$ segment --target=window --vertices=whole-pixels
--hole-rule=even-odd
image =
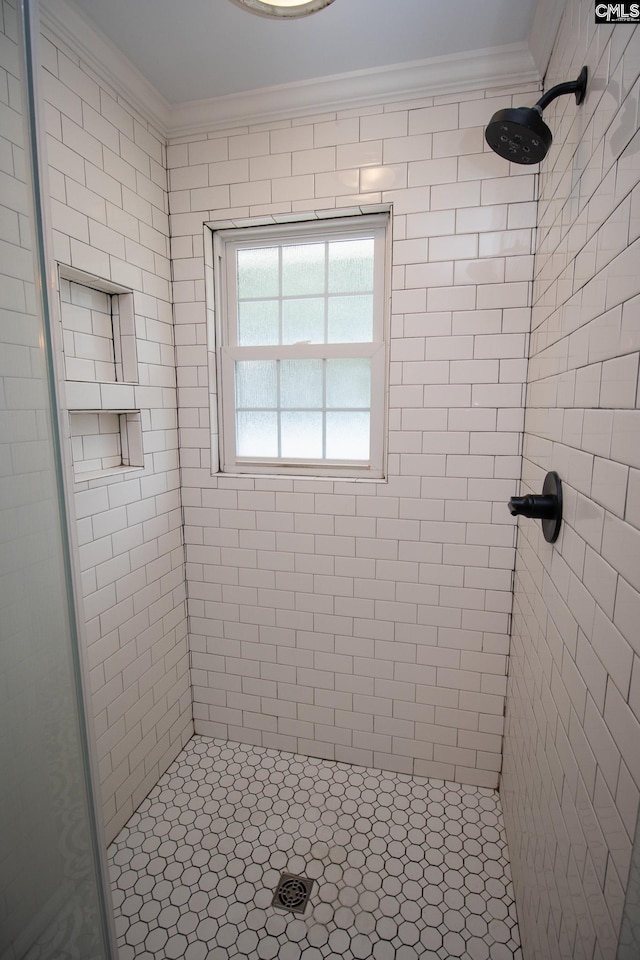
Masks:
[[[379,478],[383,476],[385,390],[385,335],[388,288],[386,264],[388,213],[214,231],[215,297],[222,471]]]

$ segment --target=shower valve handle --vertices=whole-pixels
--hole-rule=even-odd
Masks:
[[[528,518],[539,519],[549,519],[555,516],[557,501],[557,497],[550,495],[528,495],[523,497],[512,497],[508,504],[510,512],[513,516],[521,515]]]
[[[543,534],[546,541],[553,544],[559,535],[562,518],[562,484],[557,472],[548,472],[545,478],[541,495],[530,495],[510,498],[508,505],[509,510],[512,516],[520,515],[529,518],[541,520]]]

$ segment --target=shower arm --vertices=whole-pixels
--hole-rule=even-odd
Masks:
[[[558,84],[547,91],[543,95],[534,106],[540,113],[554,100],[563,95],[574,93],[576,98],[576,104],[579,105],[583,102],[586,91],[588,71],[586,66],[583,67],[577,80]]]

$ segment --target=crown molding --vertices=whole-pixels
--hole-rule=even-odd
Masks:
[[[169,127],[170,105],[147,79],[136,68],[132,62],[79,10],[68,0],[39,0],[40,24],[72,49],[92,70],[153,125],[165,137],[170,135]]]
[[[526,41],[507,45],[415,61],[368,70],[356,71],[202,100],[185,102],[170,107],[168,126],[171,137],[184,136],[242,125],[270,122],[301,116],[361,107],[377,103],[462,92],[473,89],[538,82],[541,78]]]
[[[356,71],[202,100],[170,104],[111,41],[69,0],[40,0],[40,23],[79,55],[91,69],[148,120],[166,138],[181,137],[234,127],[284,120],[302,116],[362,107],[373,104],[535,82],[539,83],[542,75],[526,42],[516,43],[366,70]],[[564,0],[540,0],[539,7],[563,4]],[[551,37],[550,49],[556,32],[549,30]]]
[[[566,0],[539,0],[537,5],[528,39],[528,43],[531,55],[541,78],[545,76],[566,3]]]

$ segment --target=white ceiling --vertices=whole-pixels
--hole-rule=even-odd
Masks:
[[[74,0],[74,5],[118,47],[169,104],[214,98],[281,84],[293,84],[336,74],[374,70],[386,66],[526,41],[538,0],[339,0],[313,16],[295,20],[270,20],[244,11],[229,0]]]

